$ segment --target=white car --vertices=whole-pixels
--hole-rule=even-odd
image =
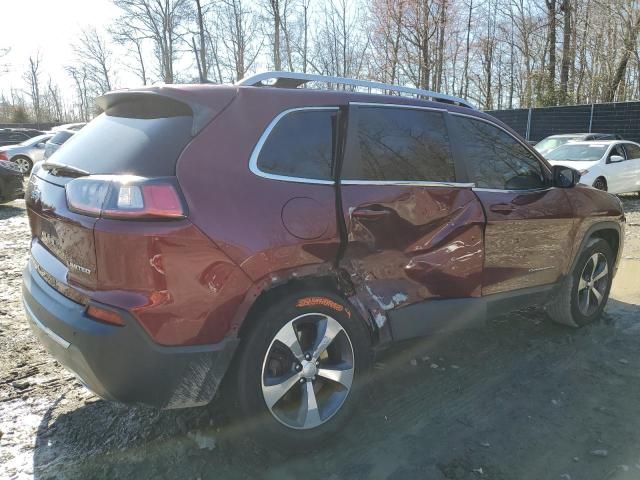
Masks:
[[[567,143],[546,154],[547,159],[551,165],[562,165],[571,167],[579,171],[581,175],[580,183],[586,184],[615,194],[623,193],[640,192],[640,144],[628,141],[591,141]]]

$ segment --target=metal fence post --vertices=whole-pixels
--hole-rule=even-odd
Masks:
[[[532,114],[532,108],[529,108],[528,110],[528,114],[526,132],[526,140],[529,141],[530,139],[531,122]]]
[[[589,125],[589,129],[588,133],[592,133],[592,127],[594,111],[594,105],[592,102],[591,107]]]

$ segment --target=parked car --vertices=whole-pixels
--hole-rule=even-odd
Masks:
[[[53,136],[45,145],[44,160],[48,159],[54,153],[67,141],[77,132],[73,130],[58,130]]]
[[[640,144],[628,141],[596,141],[591,142],[578,142],[563,145],[546,155],[551,165],[565,165],[577,169],[581,175],[580,182],[614,194],[640,192]]]
[[[60,130],[70,130],[77,131],[83,128],[86,124],[86,122],[81,122],[79,123],[74,123],[59,125],[57,126],[52,128],[51,131],[56,132]]]
[[[34,164],[44,159],[45,146],[46,142],[52,138],[53,134],[44,134],[28,139],[17,145],[9,145],[0,149],[0,154],[5,153],[9,161],[16,163],[24,175],[29,174]]]
[[[2,128],[0,131],[0,146],[11,145],[17,144],[36,136],[44,134],[44,132],[38,130],[32,129],[3,128]]]
[[[531,305],[546,306],[552,319],[578,328],[600,318],[624,242],[624,215],[618,197],[577,184],[579,174],[569,167],[552,167],[510,128],[455,97],[379,83],[304,74],[264,73],[230,85],[167,86],[111,92],[97,100],[104,113],[87,125],[52,160],[35,166],[25,194],[33,240],[24,276],[23,299],[28,322],[47,350],[102,398],[170,409],[207,404],[223,382],[237,410],[275,444],[309,448],[330,437],[351,415],[375,352],[391,342],[449,331],[484,321],[487,316]],[[308,81],[416,93],[434,101],[398,96],[293,88]]]
[[[616,134],[592,133],[575,133],[573,134],[568,134],[554,135],[547,137],[535,145],[535,148],[544,156],[554,149],[569,142],[580,141],[605,140],[620,140],[623,138]]]
[[[9,202],[24,197],[23,175],[19,168],[15,163],[7,161],[1,153],[0,156],[0,204]]]

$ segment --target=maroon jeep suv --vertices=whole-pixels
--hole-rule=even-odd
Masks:
[[[430,92],[355,80],[280,73],[261,74],[232,85],[179,85],[110,92],[97,100],[103,112],[32,173],[25,193],[32,236],[30,259],[24,273],[23,298],[27,319],[44,346],[91,390],[105,399],[173,409],[210,403],[223,379],[243,415],[261,419],[260,431],[289,444],[302,445],[317,441],[339,428],[357,402],[358,389],[377,349],[391,342],[448,331],[484,320],[488,316],[536,304],[545,307],[552,319],[576,327],[596,320],[603,310],[622,249],[624,216],[619,199],[607,193],[577,184],[578,173],[566,167],[551,167],[522,138],[492,117],[475,110],[463,100]],[[297,88],[308,81],[346,84],[351,90]],[[356,87],[381,88],[387,93],[414,93],[418,96],[359,93]]]

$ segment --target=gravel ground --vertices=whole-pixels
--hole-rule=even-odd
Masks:
[[[624,257],[603,321],[575,332],[549,323],[536,310],[493,319],[486,328],[397,346],[377,360],[376,377],[363,404],[349,425],[332,444],[305,456],[263,450],[250,442],[252,422],[228,420],[218,404],[191,410],[162,412],[139,408],[128,408],[101,401],[83,387],[36,343],[24,320],[19,293],[22,269],[27,259],[29,235],[23,200],[0,207],[0,478],[279,478],[478,479],[640,479],[640,251],[640,197],[623,197],[628,220]]]

